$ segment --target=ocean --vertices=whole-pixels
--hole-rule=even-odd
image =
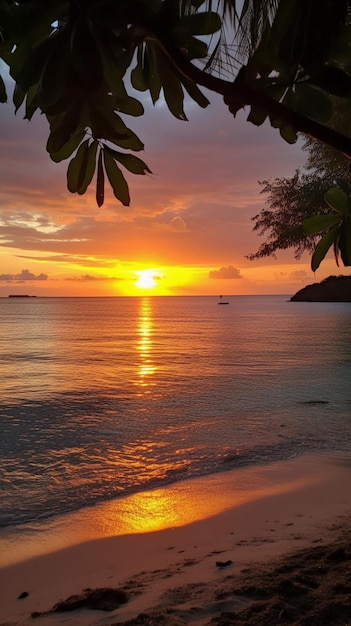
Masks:
[[[289,296],[232,296],[227,306],[219,306],[216,297],[16,298],[0,298],[0,367],[1,393],[0,420],[0,530],[21,527],[124,496],[195,477],[216,474],[232,469],[262,465],[308,453],[349,453],[351,448],[351,303],[290,303]]]

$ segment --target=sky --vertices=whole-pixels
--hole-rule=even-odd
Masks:
[[[94,183],[84,196],[73,195],[66,188],[67,161],[60,164],[53,163],[45,149],[48,129],[45,117],[38,114],[30,122],[23,120],[22,109],[15,116],[11,102],[1,106],[0,229],[0,297],[23,293],[40,296],[231,295],[284,294],[291,295],[307,284],[321,280],[331,274],[349,273],[343,268],[337,268],[332,257],[328,257],[315,274],[311,271],[309,253],[296,262],[293,251],[279,252],[276,257],[250,262],[245,256],[256,251],[264,239],[252,232],[252,217],[262,210],[266,200],[257,181],[284,176],[292,176],[296,168],[303,166],[306,157],[301,148],[302,142],[292,146],[282,141],[278,131],[265,124],[258,128],[247,122],[248,109],[233,118],[219,96],[210,94],[211,105],[204,110],[191,101],[186,105],[187,122],[174,119],[162,100],[154,106],[142,95],[146,113],[140,118],[124,117],[126,122],[145,144],[145,151],[138,154],[148,165],[153,174],[144,176],[126,175],[130,187],[131,203],[129,207],[122,206],[108,189],[104,205],[99,209],[96,204]]]

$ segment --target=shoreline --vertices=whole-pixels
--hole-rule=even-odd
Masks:
[[[168,512],[168,520],[156,518],[157,528],[138,529],[136,522],[142,509],[133,509],[133,515],[123,517],[130,524],[130,531],[112,534],[113,524],[107,525],[103,536],[101,520],[90,531],[94,537],[79,535],[82,525],[75,529],[75,542],[54,551],[0,568],[0,586],[3,598],[0,624],[33,624],[31,613],[46,613],[36,622],[42,626],[60,624],[86,626],[127,623],[144,624],[209,624],[211,618],[240,608],[239,598],[231,599],[225,590],[236,581],[252,566],[258,571],[270,561],[292,552],[331,542],[348,527],[351,505],[349,490],[351,474],[351,458],[344,456],[308,455],[291,460],[243,470],[235,470],[189,481],[143,494],[144,515],[148,505],[151,521],[158,506],[163,503]],[[88,588],[106,588],[125,589],[129,601],[110,612],[84,609],[67,613],[47,613],[57,602]],[[159,615],[168,610],[166,621],[140,621],[139,614]],[[98,507],[93,507],[84,521],[95,519]],[[24,592],[29,595],[19,601],[18,596]],[[161,519],[169,525],[162,528]],[[178,518],[172,514],[178,510]],[[223,593],[223,601],[217,598]]]
[[[183,526],[218,515],[228,509],[235,508],[247,502],[255,501],[267,496],[295,490],[319,480],[320,470],[316,471],[316,464],[324,464],[337,459],[342,460],[344,456],[316,455],[307,454],[284,461],[274,461],[267,464],[236,468],[203,476],[186,479],[161,487],[157,487],[125,496],[119,497],[74,511],[19,525],[6,527],[0,531],[0,568],[96,539],[157,531]]]

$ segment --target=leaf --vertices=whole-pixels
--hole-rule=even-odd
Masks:
[[[109,45],[108,49],[110,52],[112,60],[114,60],[117,68],[123,77],[131,65],[133,60],[135,52],[134,46],[131,46],[126,49],[124,47],[122,41],[117,38],[111,31],[110,33],[111,37],[109,41]],[[107,37],[105,30],[103,33],[103,38]]]
[[[131,73],[131,81],[132,85],[136,90],[141,91],[146,91],[148,88],[148,84],[145,83],[143,72],[143,66],[142,62],[143,54],[143,45],[139,45],[137,52],[137,63],[135,67]]]
[[[114,110],[123,113],[137,117],[143,115],[144,111],[144,108],[141,102],[135,98],[132,97],[125,93],[125,96],[119,95],[119,94],[115,96],[115,101],[116,105]]]
[[[129,136],[128,130],[119,116],[115,114],[113,110],[107,108],[107,104],[103,102],[96,105],[98,106],[92,106],[96,103],[90,102],[89,115],[90,125],[94,138],[99,139],[107,139],[111,140],[112,137],[118,140],[127,140]]]
[[[345,98],[349,98],[351,94],[351,78],[342,68],[334,65],[326,64],[318,75],[311,78],[324,90],[329,94]]]
[[[18,113],[17,112],[21,106],[25,98],[26,94],[26,92],[17,84],[16,83],[13,93],[13,103],[15,106],[15,113]]]
[[[351,265],[351,217],[346,217],[342,222],[340,229],[340,234],[338,242],[338,245],[343,263],[346,267]]]
[[[251,110],[249,115],[246,120],[257,126],[259,126],[263,124],[267,117],[267,114],[261,110],[256,107],[252,106],[251,105]]]
[[[209,11],[207,12],[200,12],[184,16],[175,30],[176,33],[190,33],[193,35],[210,35],[220,30],[222,26],[222,21],[219,15],[214,12]]]
[[[290,87],[286,92],[283,99],[282,100],[282,104],[288,108],[294,111],[298,110],[297,109],[297,100],[296,91],[292,88]]]
[[[114,112],[113,107],[115,103],[113,96],[107,96],[97,101],[95,107],[91,106],[95,104],[91,99],[89,112],[90,118],[90,124],[94,138],[99,139],[105,139],[114,143],[123,148],[135,151],[139,151],[143,149],[144,145],[134,132],[129,129],[118,114]]]
[[[39,82],[42,74],[43,69],[51,52],[56,45],[56,34],[51,37],[46,39],[33,49],[29,49],[24,46],[19,46],[11,56],[11,61],[10,66],[11,70],[11,74],[22,90],[26,91],[33,85]]]
[[[297,133],[296,131],[293,127],[284,125],[279,127],[280,134],[281,136],[287,143],[292,144],[296,143],[297,139]]]
[[[24,42],[25,46],[35,47],[44,39],[52,35],[53,31],[53,23],[58,20],[63,19],[67,16],[67,3],[60,0],[52,2],[41,2],[37,0],[35,1],[27,2],[1,3],[2,10],[7,5],[11,12],[5,11],[11,20],[7,24],[15,29],[14,33],[19,42]],[[3,21],[4,13],[1,17],[1,22]],[[2,26],[6,25],[2,23]]]
[[[332,115],[333,111],[333,106],[331,101],[327,95],[319,88],[306,82],[297,84],[292,88],[288,89],[282,101],[283,104],[288,108],[294,111],[302,114],[314,120],[324,123],[328,121]]]
[[[68,141],[63,145],[59,151],[50,154],[50,158],[55,162],[59,162],[68,158],[75,151],[82,141],[85,135],[85,129],[79,129],[76,133],[72,135]]]
[[[285,84],[281,85],[281,84],[276,83],[268,86],[267,87],[265,91],[266,91],[268,95],[274,99],[274,100],[279,101],[281,100],[286,90],[286,86]]]
[[[124,88],[122,74],[120,70],[119,63],[123,53],[123,49],[119,41],[116,37],[115,39],[113,51],[105,34],[101,36],[102,33],[96,29],[92,29],[92,33],[98,48],[102,65],[103,74],[107,85],[114,95],[120,92],[122,84],[122,91]]]
[[[115,197],[125,206],[129,206],[130,200],[128,185],[121,171],[118,167],[109,151],[104,150],[104,162],[106,173],[114,193]]]
[[[1,76],[0,77],[0,102],[3,103],[7,102],[7,96],[5,84]]]
[[[182,49],[187,58],[191,60],[196,59],[205,58],[208,54],[208,45],[204,42],[200,40],[195,37],[189,36],[183,37],[179,40],[178,38],[178,47]]]
[[[158,69],[157,54],[154,46],[149,44],[145,49],[144,60],[145,65],[144,70],[144,75],[147,75],[147,80],[151,97],[153,104],[154,104],[158,101],[161,89],[162,86]]]
[[[86,139],[80,146],[74,158],[70,161],[67,172],[67,186],[68,190],[72,193],[76,193],[83,181],[86,171],[87,154],[89,139]]]
[[[227,105],[229,110],[233,115],[235,117],[238,111],[242,109],[245,103],[244,103],[242,99],[237,97],[238,96],[224,96],[223,100],[226,105]]]
[[[333,112],[333,106],[329,97],[319,88],[307,83],[302,83],[295,86],[295,110],[314,120],[324,123],[328,121],[331,117]]]
[[[350,187],[347,180],[338,178],[336,178],[336,184],[348,197],[350,194]]]
[[[311,259],[311,268],[313,272],[317,270],[320,264],[324,258],[329,249],[337,240],[339,233],[339,228],[337,227],[328,232],[317,244]]]
[[[85,14],[82,12],[81,16],[75,20],[71,35],[71,56],[73,67],[80,85],[90,94],[98,91],[103,86],[103,67],[95,37],[92,36],[91,24],[90,20],[82,16]]]
[[[110,108],[133,116],[141,116],[144,112],[144,108],[141,102],[127,93],[123,79],[123,67],[121,68],[125,55],[125,52],[118,41],[109,42],[109,45],[105,40],[107,36],[101,37],[98,32],[93,31],[101,58],[103,69],[104,78],[106,83],[105,88],[108,93],[104,98],[105,103],[110,99]]]
[[[99,51],[102,64],[104,78],[109,91],[112,91],[112,97],[115,103],[114,110],[134,116],[139,116],[144,114],[144,108],[141,102],[127,93],[123,80],[124,68],[127,59],[126,52],[123,48],[119,40],[115,37],[111,40],[106,38],[106,33],[102,33],[96,29],[92,29],[92,35],[94,36]]]
[[[148,173],[152,174],[151,170],[148,168],[147,164],[137,157],[133,155],[119,152],[105,145],[105,151],[109,152],[113,158],[117,160],[127,169],[134,174],[140,175],[144,175]]]
[[[93,141],[88,147],[86,152],[85,163],[85,168],[84,179],[80,174],[79,181],[79,185],[77,190],[79,195],[83,195],[86,191],[92,180],[95,171],[96,161],[96,155],[97,151],[98,143],[97,141]]]
[[[39,108],[38,95],[38,85],[33,85],[28,91],[27,93],[25,107],[25,114],[24,119],[30,121],[35,113]]]
[[[80,125],[81,111],[81,103],[77,100],[66,112],[60,115],[52,116],[48,116],[51,131],[47,143],[46,148],[49,154],[54,154],[60,151],[70,139],[77,131],[83,129]]]
[[[72,73],[72,60],[69,47],[70,43],[69,33],[64,31],[55,37],[55,45],[47,59],[41,75],[39,91],[40,103],[41,108],[44,112],[54,105],[61,101],[67,100],[67,92],[71,96],[72,82],[77,78]],[[61,110],[65,110],[65,105]]]
[[[316,215],[306,219],[303,223],[303,229],[306,235],[315,235],[326,230],[339,223],[340,223],[340,216],[333,213],[331,214],[326,214]]]
[[[182,78],[182,83],[190,97],[202,108],[206,108],[210,103],[206,96],[205,96],[198,87],[197,84],[189,80],[184,76]]]
[[[161,51],[160,51],[157,57],[158,67],[160,77],[163,89],[165,100],[170,111],[176,118],[186,122],[187,119],[183,109],[184,95],[182,86],[178,78],[170,68],[166,59]]]
[[[97,175],[96,184],[96,201],[99,207],[103,206],[104,200],[104,174],[102,158],[103,156],[103,149],[100,149],[98,161]]]
[[[349,197],[338,187],[334,187],[326,192],[325,196],[325,200],[329,206],[337,211],[342,214],[349,214],[351,209],[351,201]]]

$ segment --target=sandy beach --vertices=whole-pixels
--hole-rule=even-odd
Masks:
[[[306,456],[293,460],[245,470],[236,470],[165,489],[174,507],[168,521],[162,515],[153,523],[139,518],[146,510],[133,514],[133,524],[126,514],[115,535],[112,522],[103,531],[92,526],[94,510],[89,513],[90,537],[80,517],[80,524],[65,547],[52,543],[52,552],[40,555],[40,546],[32,547],[31,558],[0,567],[1,612],[0,626],[31,625],[99,626],[117,624],[144,626],[191,624],[195,626],[240,624],[265,626],[269,624],[324,625],[351,624],[351,603],[349,596],[351,573],[350,485],[351,481],[351,461],[346,457]],[[106,506],[111,516],[111,503]]]

